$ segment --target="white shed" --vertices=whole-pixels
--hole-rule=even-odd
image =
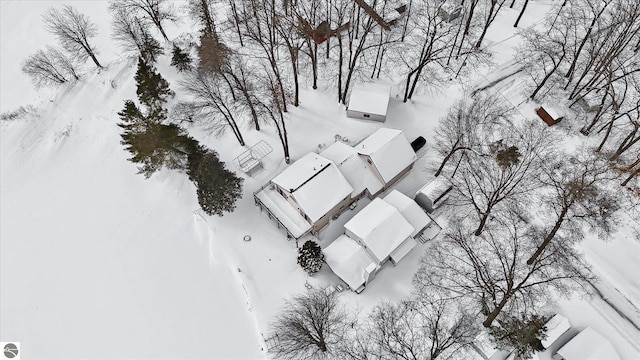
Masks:
[[[355,85],[352,91],[347,109],[347,116],[353,118],[354,118],[384,122],[386,118],[390,95],[391,87],[375,84],[368,84],[364,85]]]

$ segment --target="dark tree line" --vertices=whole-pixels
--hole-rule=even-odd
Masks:
[[[121,121],[118,125],[123,128],[122,143],[132,156],[129,160],[139,165],[139,172],[148,177],[162,168],[184,171],[195,184],[199,204],[206,213],[220,215],[234,209],[236,200],[242,195],[242,179],[237,177],[225,167],[214,151],[208,149],[187,134],[185,129],[176,124],[167,121],[167,112],[164,105],[169,97],[173,96],[168,83],[155,69],[153,65],[141,57],[138,63],[136,77],[138,101],[144,106],[142,110],[131,100],[125,101],[125,107],[119,114]]]

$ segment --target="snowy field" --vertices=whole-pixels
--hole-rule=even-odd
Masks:
[[[286,167],[274,128],[267,127],[262,131],[243,129],[248,146],[265,139],[275,150],[265,158],[265,170],[253,177],[245,177],[243,193],[235,211],[221,218],[204,215],[199,209],[193,184],[182,174],[164,170],[147,179],[137,173],[120,141],[117,112],[122,109],[123,101],[135,97],[135,61],[122,57],[110,36],[106,1],[72,1],[73,5],[98,25],[97,49],[106,69],[98,74],[93,70],[71,87],[36,92],[20,69],[23,58],[54,40],[40,25],[40,14],[64,1],[1,1],[0,6],[0,111],[5,112],[29,104],[38,110],[21,120],[0,122],[0,341],[20,341],[23,359],[267,359],[263,335],[287,296],[305,291],[305,282],[321,288],[340,281],[326,266],[311,279],[296,263],[296,247],[254,203],[253,193]],[[640,359],[640,240],[629,224],[608,242],[589,237],[582,247],[600,280],[598,287],[607,301],[575,297],[551,309],[567,316],[577,332],[589,325],[609,339],[622,359]],[[519,11],[507,8],[487,34],[487,45],[495,52],[493,68],[473,69],[464,83],[453,82],[442,91],[421,95],[406,104],[394,96],[400,83],[395,85],[385,126],[405,130],[410,140],[422,134],[429,144],[437,121],[464,90],[492,82],[511,61],[518,38],[511,25]],[[287,125],[290,136],[292,161],[335,141],[337,135],[354,143],[372,133],[379,125],[347,118],[332,94],[308,88],[301,91],[301,106],[291,109]],[[427,245],[421,244],[397,266],[387,266],[361,295],[345,291],[339,298],[364,313],[381,300],[399,301],[410,293],[412,276]],[[230,135],[219,139],[194,128],[191,133],[209,147],[215,149],[232,170],[231,160],[245,150]],[[434,156],[429,150],[394,188],[410,195],[433,176],[425,170]],[[343,225],[369,201],[360,201],[356,210],[348,210],[319,235],[319,243],[324,248],[343,231]],[[532,0],[520,27],[537,24],[553,1]],[[158,69],[176,91],[178,76],[166,56],[159,59]],[[520,98],[497,87],[493,90],[519,106]],[[170,28],[169,37],[191,29]],[[638,212],[630,212],[626,222],[638,221]],[[532,109],[533,104],[520,104],[522,113]],[[539,356],[546,360],[557,346]]]

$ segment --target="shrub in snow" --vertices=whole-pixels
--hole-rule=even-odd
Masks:
[[[324,255],[321,250],[320,246],[311,240],[307,240],[302,247],[298,249],[298,256],[297,261],[300,265],[307,273],[311,274],[315,273],[321,269],[324,259]]]
[[[504,320],[499,320],[500,326],[492,326],[489,332],[500,349],[514,349],[518,359],[529,359],[536,352],[545,350],[541,342],[546,336],[545,318],[537,315],[532,315],[529,319],[523,315],[522,317],[509,317]]]

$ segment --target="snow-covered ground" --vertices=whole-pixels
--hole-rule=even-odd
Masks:
[[[22,59],[54,40],[41,26],[40,15],[50,6],[65,3],[61,1],[1,1],[0,109],[3,113],[29,103],[38,107],[37,115],[0,123],[0,341],[20,341],[24,358],[71,359],[106,358],[177,358],[252,359],[265,357],[262,333],[267,335],[269,323],[290,294],[305,291],[305,282],[322,287],[340,281],[326,266],[310,279],[296,263],[296,246],[254,205],[253,192],[286,167],[274,128],[267,127],[262,131],[243,130],[248,146],[265,139],[275,150],[265,158],[265,170],[252,177],[245,177],[244,194],[235,211],[221,218],[209,217],[199,212],[194,187],[185,176],[165,170],[147,179],[137,173],[120,142],[117,114],[126,98],[135,98],[135,62],[121,57],[115,43],[108,37],[110,28],[106,2],[74,1],[73,5],[97,23],[99,34],[95,41],[107,69],[98,74],[91,70],[79,83],[58,92],[34,90],[20,70]],[[602,278],[601,290],[629,320],[625,319],[603,300],[578,298],[560,303],[556,311],[564,314],[578,330],[590,325],[610,340],[623,359],[640,359],[640,331],[630,323],[638,324],[640,244],[635,234],[625,229],[609,243],[587,238],[583,248],[596,273]],[[288,120],[292,161],[335,141],[336,134],[354,144],[371,133],[379,124],[346,118],[344,107],[338,105],[333,94],[303,89],[300,107],[291,109]],[[406,104],[392,96],[385,126],[405,130],[410,140],[422,134],[430,143],[433,129],[450,104],[460,97],[461,89],[493,81],[501,66],[488,69],[472,69],[469,84],[453,83],[442,91],[423,95]],[[398,300],[408,295],[418,260],[428,245],[419,244],[398,266],[387,266],[361,295],[343,291],[340,299],[364,312],[382,299]],[[486,45],[496,52],[494,64],[510,63],[516,39],[512,25],[519,9],[506,9],[489,32]],[[195,128],[191,133],[219,153],[231,168],[231,160],[245,150],[230,136],[217,139]],[[394,188],[410,195],[433,176],[425,170],[433,155],[429,151]],[[363,199],[355,210],[348,210],[320,234],[319,242],[324,248],[343,231],[343,225],[369,202]],[[537,23],[552,4],[552,0],[532,0],[520,28]],[[157,66],[176,91],[179,77],[163,57]],[[520,98],[492,89],[517,105]],[[533,106],[523,104],[522,113]]]

